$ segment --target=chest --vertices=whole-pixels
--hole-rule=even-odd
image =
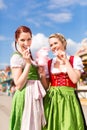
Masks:
[[[60,63],[58,62],[54,62],[56,61],[51,59],[48,63],[48,66],[49,72],[54,73],[54,74],[64,72],[62,73],[67,73],[67,68],[66,64],[62,64],[60,61]],[[69,59],[69,61],[73,68],[73,66],[74,56],[70,56]]]

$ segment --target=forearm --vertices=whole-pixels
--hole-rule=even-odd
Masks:
[[[21,75],[20,76],[15,82],[17,89],[21,90],[24,86],[26,84],[28,75],[30,68],[30,64],[26,64],[26,65]]]
[[[76,70],[73,68],[67,58],[66,63],[67,72],[69,77],[73,83],[77,83],[80,78],[81,74],[82,73],[78,70]]]

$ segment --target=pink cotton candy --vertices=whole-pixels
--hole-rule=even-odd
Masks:
[[[36,61],[39,66],[43,66],[47,65],[47,63],[50,58],[49,59],[48,54],[49,48],[45,47],[41,48],[36,54]]]

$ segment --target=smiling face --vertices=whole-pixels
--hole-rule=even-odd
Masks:
[[[58,34],[54,34],[50,36],[49,39],[49,44],[51,49],[53,53],[56,53],[56,51],[60,50],[64,51],[66,48],[66,44],[67,44],[65,39],[62,35]]]
[[[32,33],[30,29],[31,28],[29,28],[25,26],[22,26],[18,27],[18,28],[15,33],[15,46],[17,51],[22,52],[31,46],[32,40]]]
[[[24,51],[25,50],[29,47],[31,46],[32,38],[29,32],[25,33],[27,32],[24,32],[20,33],[20,34],[17,40],[17,44],[19,45],[20,49],[20,51]]]
[[[56,38],[50,38],[49,41],[50,47],[53,53],[54,53],[59,50],[64,50],[64,47],[60,40]]]

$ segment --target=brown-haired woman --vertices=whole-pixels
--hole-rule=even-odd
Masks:
[[[9,130],[41,130],[41,125],[42,123],[44,126],[45,121],[43,108],[43,104],[42,100],[44,95],[45,95],[45,91],[42,86],[39,79],[38,70],[37,66],[36,66],[32,64],[32,59],[33,61],[31,54],[30,49],[29,49],[32,43],[32,34],[31,29],[25,26],[21,26],[19,27],[18,27],[15,33],[15,42],[16,52],[12,55],[10,63],[11,63],[11,67],[13,79],[17,89],[13,97],[12,107],[10,119],[10,125]],[[43,123],[42,122],[43,120]]]

